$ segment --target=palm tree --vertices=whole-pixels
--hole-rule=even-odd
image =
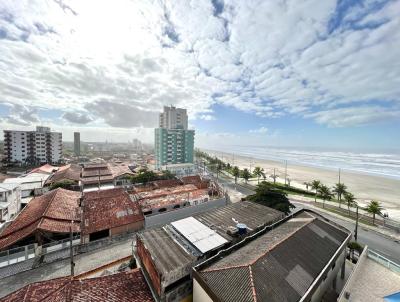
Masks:
[[[321,186],[321,182],[318,180],[313,180],[311,183],[311,187],[314,191],[315,189],[315,203],[316,201],[318,191],[319,190]]]
[[[265,173],[263,171],[262,173],[263,181],[265,182],[266,181],[266,177],[267,177]]]
[[[344,195],[344,199],[346,203],[348,208],[349,215],[350,217],[350,207],[353,207],[357,205],[357,201],[356,203],[355,198],[353,194],[349,192],[345,192]]]
[[[341,183],[337,183],[333,188],[333,190],[332,191],[337,194],[339,204],[339,208],[341,208],[341,203],[342,195],[346,193],[347,189],[347,186],[345,184]]]
[[[278,175],[276,175],[275,171],[275,167],[274,169],[274,173],[269,176],[269,177],[273,179],[275,185],[276,182],[277,177],[278,179]]]
[[[216,168],[217,175],[217,179],[218,181],[220,171],[221,171],[223,167],[222,168],[222,163],[220,162],[218,162]]]
[[[250,171],[246,168],[242,171],[242,178],[245,179],[246,184],[249,179],[250,179],[251,175]]]
[[[318,191],[323,200],[323,207],[324,209],[325,202],[326,200],[330,200],[333,196],[333,194],[327,186],[323,185],[321,185]]]
[[[258,183],[259,185],[259,180],[260,178],[263,174],[264,169],[257,166],[256,168],[255,166],[253,173],[258,179]]]
[[[234,166],[232,170],[232,174],[235,178],[235,185],[237,182],[237,178],[239,177],[240,173],[240,171],[238,167],[236,166]]]
[[[375,214],[382,215],[382,212],[383,208],[379,202],[377,201],[371,200],[370,202],[365,209],[367,212],[373,215],[373,226],[375,221]]]

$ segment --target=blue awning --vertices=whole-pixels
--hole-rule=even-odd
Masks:
[[[390,302],[400,302],[400,292],[397,293],[393,294],[392,294],[385,297],[384,298],[385,301]]]

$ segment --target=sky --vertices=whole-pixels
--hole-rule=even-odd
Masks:
[[[44,125],[63,132],[64,140],[73,140],[73,131],[80,131],[82,140],[124,142],[136,138],[151,144],[159,113],[166,104],[188,109],[190,126],[196,130],[196,146],[209,148],[234,145],[310,146],[340,148],[400,148],[400,1],[310,0],[297,1],[205,0],[182,1],[122,0],[114,1],[74,0],[70,1],[0,0],[0,129],[32,129],[37,125]]]

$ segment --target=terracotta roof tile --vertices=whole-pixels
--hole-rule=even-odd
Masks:
[[[3,249],[15,243],[31,234],[36,230],[45,230],[49,232],[62,233],[69,232],[69,227],[71,224],[71,220],[75,220],[74,230],[79,231],[80,214],[78,210],[80,193],[59,188],[43,195],[32,199],[16,218],[0,235],[0,249]]]
[[[46,184],[49,184],[65,180],[70,180],[74,181],[79,182],[80,179],[81,167],[77,165],[67,165],[60,167],[46,182]]]
[[[102,190],[94,192],[85,193],[83,205],[83,213],[82,234],[89,234],[95,232],[140,221],[145,219],[138,203],[131,200],[128,194],[121,187],[108,190]]]
[[[139,269],[128,271],[107,276],[80,280],[72,280],[68,277],[54,279],[31,284],[1,299],[0,302],[34,302],[38,301],[67,302],[99,301],[110,302],[118,301],[125,302],[147,302],[154,301],[142,273]]]

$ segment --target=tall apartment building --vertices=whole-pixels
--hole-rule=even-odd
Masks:
[[[160,169],[164,166],[180,164],[193,163],[194,138],[195,130],[188,130],[188,119],[186,109],[174,108],[176,107],[164,107],[164,112],[160,114],[160,119],[159,123],[160,127],[155,129],[155,148],[156,168]]]
[[[57,163],[60,161],[62,154],[62,133],[56,132],[51,132],[49,127],[36,126],[36,131],[26,131],[4,130],[4,156],[8,162],[23,163],[35,164],[42,163]]]
[[[74,152],[75,156],[80,156],[80,132],[74,132]]]

